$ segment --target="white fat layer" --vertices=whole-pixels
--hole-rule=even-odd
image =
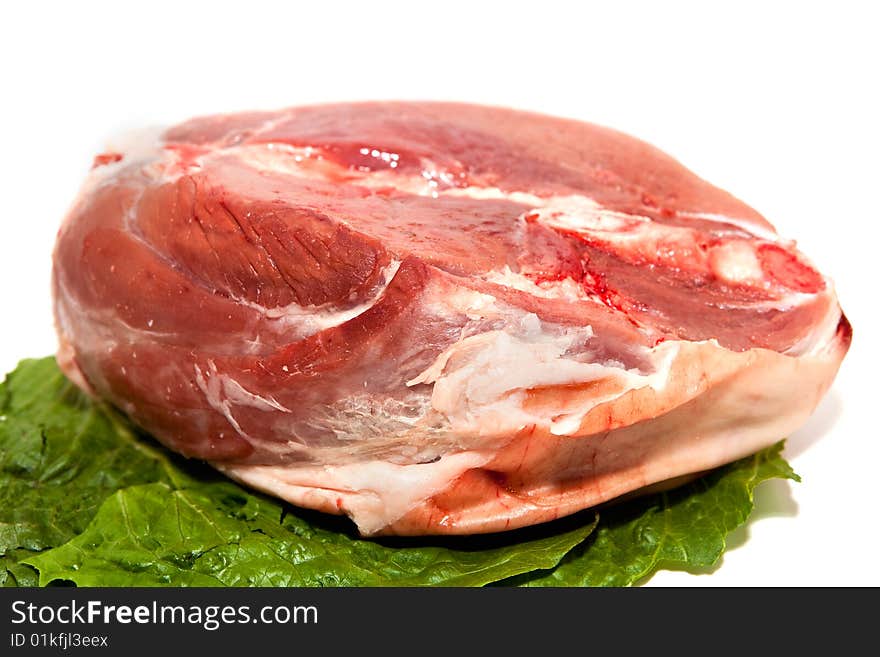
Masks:
[[[482,277],[485,281],[505,287],[529,293],[531,296],[555,299],[565,299],[572,302],[591,300],[603,303],[601,299],[597,299],[588,294],[582,285],[570,277],[557,281],[536,282],[528,277],[513,271],[506,265],[502,270],[489,272]],[[748,309],[759,313],[774,310],[784,312],[816,301],[816,294],[810,293],[793,292],[777,298],[765,301],[752,301],[745,303],[720,303],[716,307],[728,309]],[[832,285],[826,278],[826,285]]]
[[[813,293],[805,293],[793,292],[774,299],[759,301],[752,301],[739,303],[727,302],[714,303],[714,307],[722,309],[737,310],[747,309],[759,313],[770,311],[786,312],[801,306],[817,302],[817,294]],[[830,284],[826,278],[826,285]],[[827,294],[824,291],[820,294]]]
[[[429,292],[423,299],[425,313],[429,316],[441,318],[457,315],[465,315],[469,320],[492,319],[499,319],[510,315],[510,310],[504,307],[494,296],[463,287],[455,286],[453,287],[444,287],[439,294]]]
[[[225,153],[234,152],[239,159],[256,170],[293,175],[305,178],[324,178],[324,172],[313,165],[322,159],[319,151],[310,147],[298,147],[277,143],[238,146],[218,152]],[[203,160],[211,158],[213,154],[209,153],[203,156]],[[328,167],[337,167],[328,162]]]
[[[543,206],[548,200],[532,194],[518,191],[506,192],[496,187],[485,187],[470,186],[461,188],[454,187],[441,192],[442,196],[460,197],[478,200],[505,200],[524,205],[535,207]],[[578,197],[584,200],[595,204],[595,202],[585,197]]]
[[[295,332],[297,338],[301,339],[322,331],[345,323],[357,317],[372,308],[381,298],[400,267],[400,260],[393,260],[382,270],[381,282],[372,296],[359,304],[343,309],[335,309],[333,304],[310,305],[304,306],[296,303],[270,308],[245,299],[235,299],[238,303],[257,310],[268,319],[278,323],[282,330]]]
[[[545,281],[537,283],[532,279],[524,275],[512,271],[508,265],[501,270],[488,272],[483,277],[487,282],[529,293],[532,296],[541,298],[564,299],[574,302],[589,300],[591,297],[585,291],[583,286],[570,277],[561,280]]]
[[[575,196],[551,197],[543,206],[534,208],[525,214],[542,225],[594,237],[600,241],[618,245],[621,249],[636,248],[641,244],[660,245],[672,247],[694,241],[697,232],[691,228],[658,223],[644,216],[605,209],[590,199]]]
[[[162,135],[166,128],[159,126],[149,126],[119,133],[105,142],[105,151],[123,155],[123,161],[134,162],[147,161],[155,158],[161,153],[163,145]]]
[[[758,223],[753,220],[714,213],[691,212],[683,211],[677,211],[678,215],[686,218],[695,219],[700,219],[720,223],[725,223],[741,229],[761,239],[772,242],[783,243],[788,241],[783,239],[774,231]]]
[[[90,175],[100,179],[113,175],[121,169],[136,164],[148,164],[162,157],[163,144],[161,136],[165,129],[158,126],[153,126],[123,132],[108,140],[104,145],[104,151],[108,153],[118,153],[123,156],[121,160],[100,166],[92,170]]]
[[[223,414],[236,431],[242,436],[248,438],[233,413],[233,406],[242,406],[255,408],[264,411],[280,411],[286,413],[292,412],[270,396],[261,396],[247,390],[238,382],[228,375],[219,373],[215,363],[210,358],[207,362],[207,369],[203,371],[198,365],[194,365],[195,376],[197,385],[212,408]]]
[[[380,452],[385,460],[400,464],[425,462],[459,447],[458,438],[423,424],[430,410],[430,396],[425,390],[410,390],[393,398],[366,391],[362,394],[350,394],[338,400],[313,409],[307,416],[293,416],[276,424],[279,433],[297,437],[297,443],[304,453],[314,458],[319,455],[322,463],[339,464],[363,460],[365,453],[375,457]],[[272,450],[279,441],[271,439],[261,444],[261,448]],[[413,434],[430,437],[423,440],[413,438]],[[292,449],[280,449],[281,454]]]
[[[156,127],[147,127],[122,132],[107,141],[104,146],[104,152],[122,155],[122,159],[97,166],[90,170],[84,181],[79,194],[81,198],[97,189],[115,181],[115,177],[120,171],[133,165],[139,165],[146,167],[163,157],[163,144],[161,138],[164,128]]]
[[[569,435],[577,430],[583,417],[597,405],[618,397],[626,391],[649,386],[658,390],[665,386],[669,365],[678,347],[672,342],[663,343],[652,351],[651,357],[657,368],[651,373],[629,370],[614,362],[589,362],[570,356],[567,352],[575,346],[581,346],[593,336],[590,326],[547,331],[537,316],[531,313],[523,317],[517,329],[490,331],[461,339],[441,353],[434,362],[406,385],[433,384],[431,406],[447,419],[453,431],[464,434],[492,435],[509,434],[532,424],[547,428],[556,435]],[[596,395],[582,407],[551,415],[524,407],[528,391],[537,388],[610,380],[620,384],[611,392]]]
[[[836,294],[830,281],[826,280],[828,298],[832,300],[821,322],[800,340],[783,353],[788,356],[797,357],[817,357],[823,355],[836,346],[835,336],[842,316],[842,312],[839,305],[836,301]],[[812,297],[813,295],[803,295]]]
[[[764,273],[753,245],[743,240],[731,240],[713,248],[710,255],[710,265],[713,271],[718,278],[732,284],[742,283],[760,286],[764,281]]]
[[[365,461],[349,465],[299,466],[301,467],[213,464],[222,472],[249,485],[306,506],[347,513],[352,517],[362,534],[367,535],[375,533],[402,517],[419,503],[443,491],[465,471],[482,466],[493,456],[494,452],[465,451],[446,455],[434,463],[399,465],[380,460]]]

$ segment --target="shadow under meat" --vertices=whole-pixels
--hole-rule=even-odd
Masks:
[[[832,388],[819,404],[813,414],[803,426],[792,434],[786,441],[786,447],[785,452],[788,457],[794,458],[805,452],[831,431],[843,413],[843,403],[841,395],[836,389]]]

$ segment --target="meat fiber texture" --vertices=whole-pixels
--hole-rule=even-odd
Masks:
[[[649,486],[720,466],[778,441],[804,422],[832,382],[852,335],[829,281],[757,212],[646,143],[604,127],[518,111],[461,104],[389,102],[327,105],[196,118],[160,133],[143,134],[100,156],[60,231],[55,249],[53,288],[61,367],[81,388],[112,403],[173,451],[208,462],[231,478],[301,506],[350,516],[362,534],[463,534],[500,531],[551,520]]]

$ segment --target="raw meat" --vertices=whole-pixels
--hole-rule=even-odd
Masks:
[[[449,534],[499,531],[549,520],[660,482],[719,466],[780,440],[806,420],[834,378],[852,335],[830,282],[756,211],[702,180],[659,150],[621,133],[580,122],[503,109],[445,103],[365,103],[332,105],[199,118],[101,154],[58,235],[53,282],[61,367],[82,388],[113,403],[170,448],[209,463],[236,480],[306,507],[350,515],[363,534]]]

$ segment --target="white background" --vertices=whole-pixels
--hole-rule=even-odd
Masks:
[[[710,574],[660,573],[651,585],[878,585],[880,438],[876,423],[878,366],[877,241],[880,201],[877,21],[865,3],[715,3],[452,2],[362,3],[156,2],[141,3],[4,3],[0,15],[2,225],[0,258],[3,304],[0,368],[10,370],[20,357],[46,355],[54,350],[49,291],[50,253],[57,228],[93,158],[106,140],[123,129],[178,121],[196,114],[334,100],[403,98],[444,99],[506,105],[569,116],[613,126],[654,143],[712,182],[736,194],[763,213],[836,281],[841,302],[856,331],[853,345],[834,386],[809,423],[790,438],[787,454],[804,483],[771,482],[758,489],[756,512],[747,527],[735,533],[721,567]]]

